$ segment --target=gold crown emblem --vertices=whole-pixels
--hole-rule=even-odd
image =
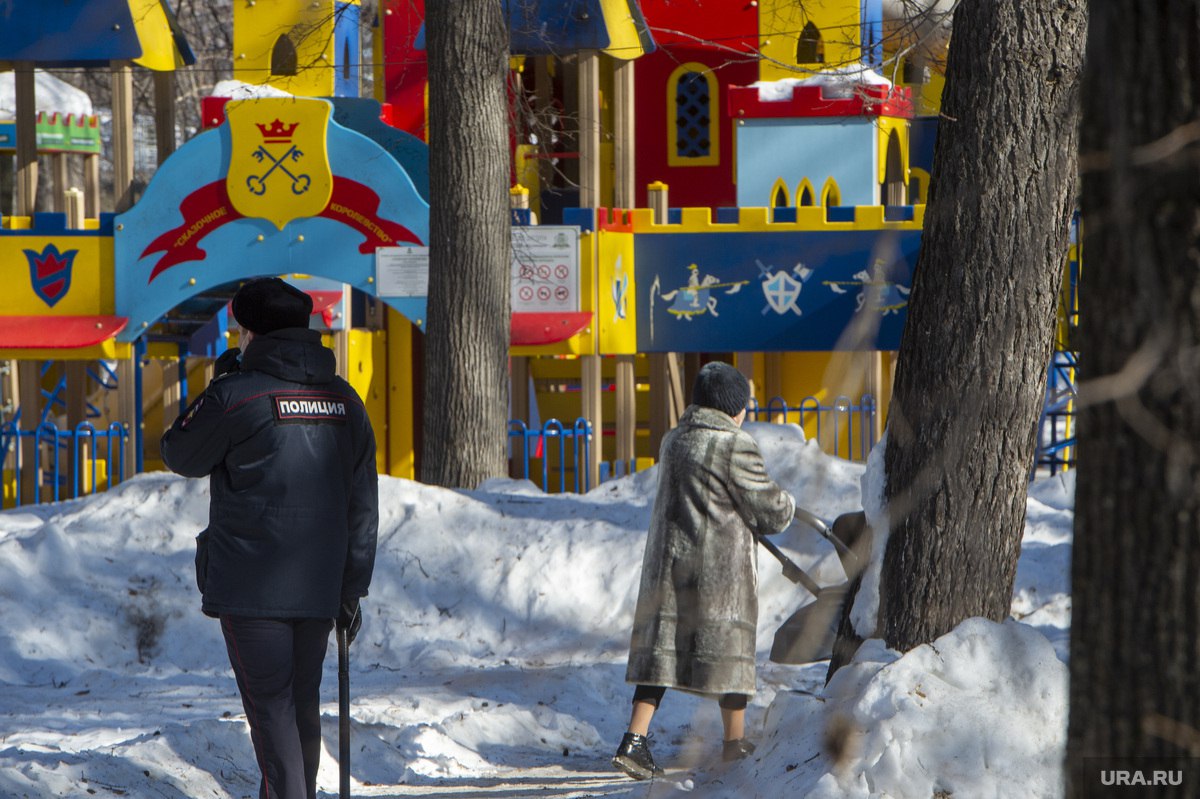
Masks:
[[[290,142],[293,134],[299,123],[293,123],[287,125],[277,118],[270,125],[266,125],[255,123],[255,126],[259,129],[264,141],[269,143]]]

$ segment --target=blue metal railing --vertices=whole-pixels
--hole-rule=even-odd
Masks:
[[[1075,378],[1077,359],[1074,352],[1055,351],[1049,369],[1044,403],[1038,427],[1037,452],[1032,476],[1036,476],[1044,470],[1053,475],[1074,467],[1076,462],[1076,437],[1075,432],[1077,389]]]
[[[556,419],[549,420],[540,428],[531,428],[521,420],[509,420],[508,435],[512,448],[513,476],[535,481],[539,470],[542,490],[585,492],[591,489],[587,466],[593,440],[591,422],[580,417],[569,429]],[[814,421],[817,441],[833,444],[836,456],[864,461],[875,443],[874,426],[877,409],[872,395],[864,395],[857,405],[846,396],[836,397],[831,406],[822,406],[816,398],[807,397],[795,408],[779,397],[772,398],[765,408],[760,408],[752,398],[747,417],[752,421],[776,421],[793,422],[802,426]],[[637,460],[605,462],[600,464],[600,482],[635,473]]]
[[[530,428],[521,420],[509,420],[508,437],[514,448],[513,459],[520,467],[516,476],[532,480],[531,471],[534,460],[541,460],[541,486],[544,491],[551,491],[551,473],[557,474],[557,490],[561,493],[567,491],[567,473],[572,472],[573,492],[583,493],[591,489],[588,468],[592,434],[592,424],[584,418],[578,418],[570,428],[566,427],[556,419],[547,420],[540,429]]]
[[[125,480],[124,442],[129,433],[124,426],[114,422],[103,430],[98,430],[89,422],[84,421],[72,429],[60,430],[52,422],[41,422],[34,430],[21,430],[14,421],[0,425],[0,463],[4,464],[4,483],[13,489],[0,498],[0,508],[18,507],[46,500],[60,501],[68,489],[72,499],[99,491],[102,482],[110,486]],[[24,496],[23,477],[29,468],[35,469],[37,487],[33,497]],[[27,465],[21,442],[32,439],[35,463]],[[104,474],[99,473],[101,460],[105,465]]]
[[[862,396],[857,405],[847,396],[837,396],[829,406],[822,405],[817,398],[810,396],[801,400],[799,405],[791,406],[782,397],[771,397],[764,409],[752,397],[747,409],[747,420],[756,421],[794,423],[803,428],[811,421],[815,426],[815,440],[823,445],[830,443],[834,449],[830,454],[850,460],[865,461],[875,443],[875,420],[877,409],[874,397],[868,394]]]

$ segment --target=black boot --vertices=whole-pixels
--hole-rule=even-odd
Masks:
[[[725,762],[736,761],[750,756],[755,750],[755,745],[743,738],[731,740],[723,742],[722,760]]]
[[[646,736],[627,732],[623,737],[620,745],[612,760],[614,766],[635,780],[643,780],[662,775],[664,771],[656,765],[651,754]]]

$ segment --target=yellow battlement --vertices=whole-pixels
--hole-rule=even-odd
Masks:
[[[632,209],[628,212],[634,233],[731,232],[778,232],[876,230],[886,229],[921,230],[925,208],[924,204],[890,209],[883,206],[825,207],[816,206],[782,209],[759,207],[744,207],[728,209],[714,209],[706,207],[671,209],[671,215],[679,220],[662,224],[655,223],[652,209]],[[886,219],[890,212],[895,213],[901,209],[911,209],[911,219]],[[771,221],[776,212],[795,213],[795,221]],[[736,212],[737,221],[717,221],[717,219]]]

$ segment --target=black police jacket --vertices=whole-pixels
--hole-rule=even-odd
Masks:
[[[187,477],[210,477],[209,527],[198,537],[197,574],[205,614],[287,618],[336,618],[342,602],[366,596],[374,565],[378,520],[378,492],[375,439],[363,404],[354,389],[335,373],[335,355],[321,344],[319,331],[295,328],[254,337],[243,355],[240,370],[218,376],[161,438],[162,459],[171,470]]]

